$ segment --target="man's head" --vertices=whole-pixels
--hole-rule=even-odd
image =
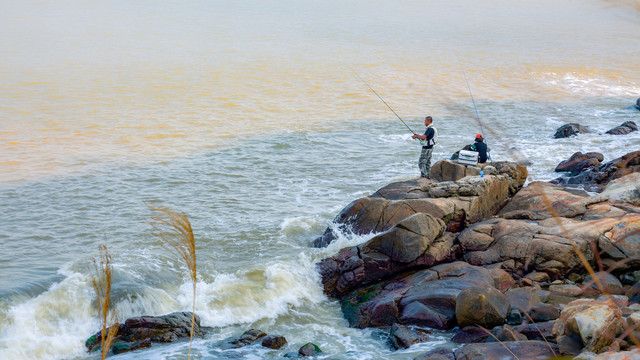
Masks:
[[[426,116],[425,119],[425,126],[429,126],[432,122],[433,121],[431,116]]]
[[[483,137],[482,134],[477,134],[475,138],[476,141],[483,141]]]

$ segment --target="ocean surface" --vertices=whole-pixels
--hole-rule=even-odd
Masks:
[[[196,312],[213,331],[206,338],[194,340],[194,359],[277,359],[312,340],[330,359],[409,359],[436,346],[450,346],[451,333],[434,331],[429,341],[401,351],[390,351],[383,331],[350,329],[337,302],[324,296],[315,263],[372,237],[344,234],[328,248],[316,249],[310,246],[345,205],[391,182],[416,178],[420,148],[411,138],[411,133],[367,86],[373,88],[415,132],[424,132],[423,116],[432,115],[440,136],[432,161],[445,159],[483,132],[495,160],[529,160],[530,181],[554,179],[554,166],[577,151],[604,153],[605,162],[640,148],[640,132],[614,137],[603,132],[629,120],[640,124],[640,111],[630,108],[640,96],[640,1],[579,0],[472,1],[468,0],[352,0],[82,1],[0,0],[0,305],[0,359],[97,359],[100,355],[86,353],[83,342],[100,328],[91,281],[99,244],[107,245],[114,265],[113,298],[120,318],[191,310],[193,295],[187,269],[152,235],[147,205],[168,207],[187,215],[195,231],[197,258]],[[252,328],[287,337],[288,345],[279,351],[253,346],[237,350],[220,350],[218,341]],[[116,359],[187,359],[188,341],[112,357]],[[593,133],[567,139],[552,139],[556,129],[569,121],[588,126]]]

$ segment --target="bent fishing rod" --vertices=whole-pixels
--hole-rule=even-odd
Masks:
[[[368,83],[353,69],[351,69],[354,74],[375,94],[393,113],[408,129],[412,134],[416,134],[401,118],[388,104]]]

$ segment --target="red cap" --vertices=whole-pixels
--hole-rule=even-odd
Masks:
[[[476,137],[476,139],[481,138],[483,138],[482,134],[477,134]]]

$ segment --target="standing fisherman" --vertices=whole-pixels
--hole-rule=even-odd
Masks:
[[[426,116],[425,121],[426,130],[424,134],[425,135],[413,134],[412,138],[421,140],[422,149],[418,164],[421,173],[421,177],[429,179],[430,170],[431,166],[431,159],[432,155],[433,147],[437,142],[438,133],[436,128],[432,124],[433,121],[431,116]]]

